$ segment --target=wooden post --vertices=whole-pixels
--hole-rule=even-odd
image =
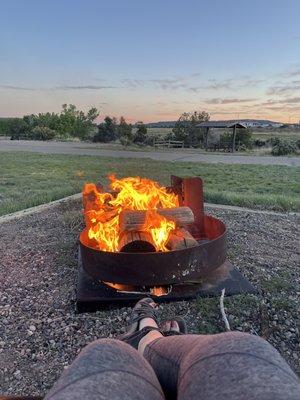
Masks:
[[[205,143],[205,148],[207,152],[208,144],[208,139],[209,131],[209,127],[206,128]]]
[[[235,150],[235,146],[236,134],[236,125],[234,125],[233,128],[232,143],[232,152],[236,151]]]

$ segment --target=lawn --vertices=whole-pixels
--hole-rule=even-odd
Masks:
[[[175,174],[183,176],[200,176],[204,179],[205,187],[205,198],[207,202],[244,206],[255,208],[288,211],[300,211],[300,167],[212,164],[201,163],[159,162],[146,159],[115,159],[93,156],[61,155],[48,155],[20,152],[1,152],[0,157],[0,216],[5,214],[64,197],[79,192],[85,182],[105,181],[105,177],[110,173],[114,173],[120,176],[136,175],[153,178],[163,184],[168,184],[170,175]]]

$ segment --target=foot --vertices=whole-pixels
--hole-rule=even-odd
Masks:
[[[185,320],[181,317],[177,316],[179,317],[174,317],[173,319],[164,321],[161,326],[161,330],[164,335],[165,336],[178,335],[182,334],[186,334],[188,333],[186,324]]]
[[[180,333],[180,329],[177,321],[175,320],[167,320],[169,321],[165,321],[161,326],[161,330],[165,333],[173,332]]]
[[[140,343],[144,337],[148,336],[148,334],[153,333],[159,334],[159,336],[163,336],[159,332],[159,330],[156,319],[156,310],[157,306],[155,302],[150,298],[144,298],[139,300],[135,306],[132,311],[131,318],[131,323],[126,333],[117,338],[124,341],[137,349],[141,348],[140,347]]]

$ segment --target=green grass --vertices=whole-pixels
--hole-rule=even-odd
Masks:
[[[0,152],[0,216],[5,214],[54,200],[81,191],[84,182],[105,181],[105,177],[110,173],[115,173],[120,176],[138,175],[153,178],[163,184],[169,184],[170,175],[175,174],[183,176],[201,176],[205,183],[205,200],[209,202],[244,206],[265,209],[270,209],[288,211],[300,211],[299,183],[300,167],[212,164],[202,163],[159,162],[148,159],[121,159],[90,156],[64,155],[46,155],[34,153],[18,152]]]

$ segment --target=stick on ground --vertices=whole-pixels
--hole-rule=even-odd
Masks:
[[[229,323],[225,312],[224,305],[225,288],[223,288],[221,292],[220,303],[220,308],[223,321],[225,325],[226,331],[231,331]]]

